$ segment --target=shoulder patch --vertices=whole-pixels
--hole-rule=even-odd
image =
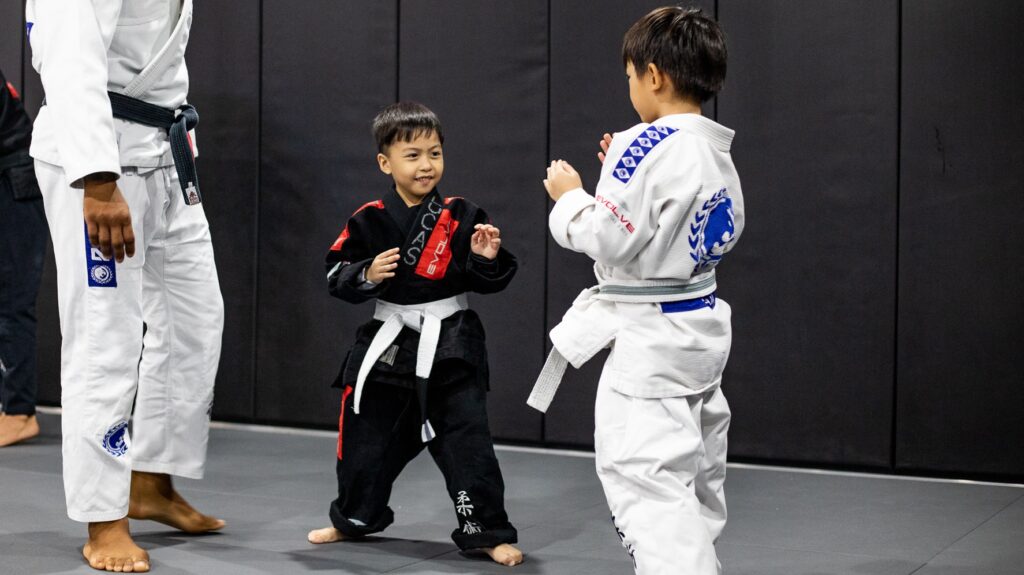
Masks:
[[[349,236],[349,231],[347,224],[330,249],[330,251],[340,251],[343,245]],[[374,200],[376,201],[369,202],[363,205],[352,214],[352,218],[367,208],[384,209],[384,205],[382,200]]]
[[[630,144],[612,172],[613,177],[625,184],[629,182],[640,164],[649,153],[668,136],[679,130],[669,127],[651,125],[646,129]]]

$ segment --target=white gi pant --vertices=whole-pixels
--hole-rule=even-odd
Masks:
[[[631,357],[616,358],[616,352],[622,352],[631,330],[627,327],[619,333],[601,376],[595,407],[595,437],[596,467],[619,535],[640,575],[712,575],[722,572],[714,546],[726,523],[726,505],[724,489],[730,408],[718,384],[695,395],[655,398],[635,397],[613,389],[615,383],[630,385],[623,381],[622,362],[658,362],[657,358],[633,356],[636,349],[629,345]],[[719,309],[673,314],[674,322],[684,326],[686,313],[700,313],[704,320],[688,326],[687,339],[678,338],[683,334],[665,333],[666,341],[685,341],[691,352],[695,346],[730,335],[728,306],[719,299]],[[709,332],[702,337],[700,332],[706,328]],[[635,346],[644,342],[629,341]]]
[[[62,168],[37,160],[35,164],[55,253],[62,341],[62,382],[64,483],[69,518],[83,522],[111,521],[127,516],[131,470],[201,478],[204,472],[214,381],[219,360],[224,313],[208,224],[202,206],[186,206],[174,167],[125,169],[117,184],[130,208],[136,241],[136,254],[118,265],[112,278],[97,249],[89,250],[83,217],[83,190],[71,188]],[[132,420],[131,437],[126,426]]]

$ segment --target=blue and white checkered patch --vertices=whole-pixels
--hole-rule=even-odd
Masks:
[[[624,183],[628,183],[644,158],[660,143],[667,137],[678,130],[670,127],[651,125],[640,134],[627,148],[623,156],[619,161],[612,173],[615,178]]]

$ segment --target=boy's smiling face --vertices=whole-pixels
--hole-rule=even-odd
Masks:
[[[408,206],[416,205],[437,186],[443,174],[444,166],[442,145],[437,132],[417,132],[411,141],[396,140],[377,156],[380,170],[393,177],[397,191]]]

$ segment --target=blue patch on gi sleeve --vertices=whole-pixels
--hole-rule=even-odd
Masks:
[[[614,177],[623,183],[628,183],[644,158],[660,143],[667,137],[678,130],[670,127],[651,125],[640,134],[627,148],[612,173]]]
[[[691,249],[690,256],[695,264],[694,273],[705,273],[715,268],[735,239],[735,226],[732,200],[726,188],[721,188],[697,210],[693,221],[689,226],[688,241]]]
[[[86,268],[89,287],[117,287],[116,268],[114,260],[105,258],[100,250],[92,246],[89,239],[87,225],[85,231]]]
[[[32,22],[26,22],[26,34],[30,39],[31,32],[34,25],[34,23]]]

